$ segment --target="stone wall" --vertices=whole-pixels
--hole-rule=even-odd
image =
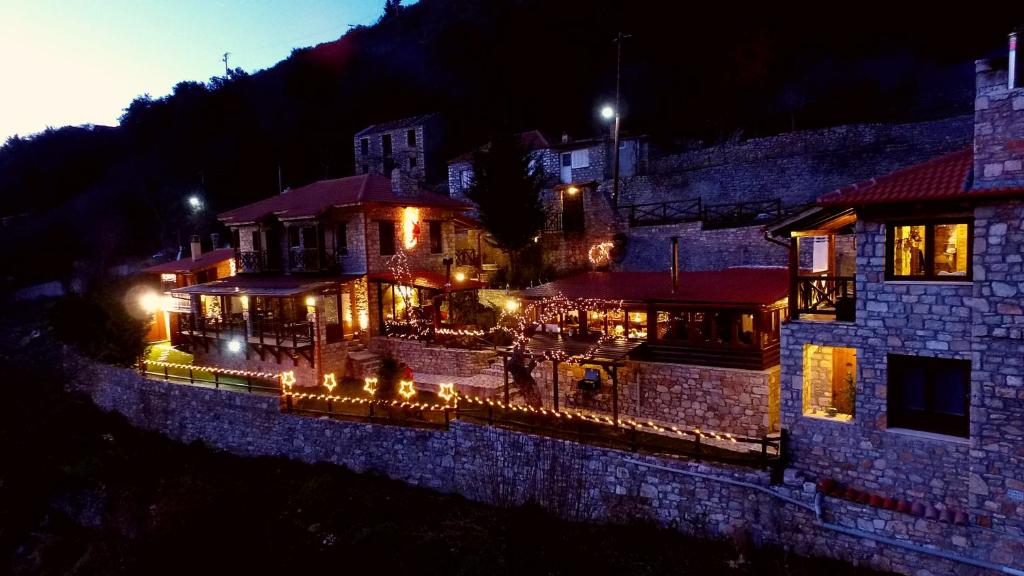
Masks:
[[[719,270],[730,267],[745,266],[787,266],[788,253],[785,247],[764,240],[765,229],[761,225],[721,229],[703,229],[700,221],[680,224],[632,228],[627,234],[625,253],[622,261],[614,263],[613,268],[624,270],[669,270],[671,265],[671,236],[679,237],[679,266],[681,271]]]
[[[369,349],[378,354],[390,354],[410,367],[413,373],[444,374],[462,377],[473,376],[489,366],[496,355],[492,350],[474,350],[451,348],[429,345],[425,342],[398,338],[375,337],[370,340]]]
[[[685,428],[697,428],[758,438],[777,429],[778,416],[770,413],[770,396],[777,393],[779,368],[760,371],[731,369],[667,363],[630,361],[618,369],[620,418],[648,419]],[[611,375],[601,369],[602,387],[597,391],[580,391],[576,383],[583,378],[583,366],[563,363],[559,367],[559,395],[561,407],[594,410],[612,414]],[[546,406],[553,406],[553,383],[550,362],[544,362],[533,371]]]
[[[419,208],[420,232],[416,246],[410,250],[403,245],[402,219],[402,207],[375,206],[365,208],[364,217],[367,223],[365,229],[367,270],[372,273],[389,271],[388,264],[392,256],[381,254],[380,247],[379,226],[393,221],[395,229],[395,248],[405,252],[410,270],[430,270],[443,273],[445,269],[442,263],[443,258],[452,256],[454,248],[454,224],[450,219],[451,211],[424,207]],[[437,253],[431,253],[428,220],[440,221],[442,232],[442,250]]]
[[[647,520],[694,535],[727,537],[743,531],[757,544],[773,544],[798,553],[824,555],[904,574],[949,576],[980,573],[970,567],[829,529],[832,524],[874,536],[936,546],[955,554],[1023,567],[1024,549],[1020,539],[1007,539],[977,525],[959,526],[832,498],[823,500],[823,524],[818,523],[812,510],[814,485],[797,474],[786,473],[784,485],[770,486],[766,472],[699,463],[665,457],[645,456],[454,421],[448,430],[427,430],[355,423],[280,413],[278,398],[145,380],[128,369],[76,364],[67,368],[77,377],[70,385],[91,395],[98,407],[125,415],[131,423],[183,442],[203,441],[214,448],[243,456],[279,456],[310,463],[324,462],[345,466],[357,472],[375,472],[410,484],[463,495],[474,500],[505,506],[533,501],[559,515],[574,520],[599,521]]]
[[[992,188],[1024,185],[1024,87],[1009,89],[1006,61],[994,62],[981,60],[976,63],[974,186],[980,188]],[[1024,53],[1018,52],[1019,59]]]

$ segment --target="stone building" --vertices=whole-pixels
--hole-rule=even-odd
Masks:
[[[390,176],[393,169],[400,169],[420,183],[433,182],[443,176],[443,167],[438,156],[438,151],[442,141],[442,127],[439,116],[435,114],[427,114],[418,116],[385,122],[368,126],[354,135],[354,174],[374,174]]]
[[[977,62],[973,146],[823,195],[816,206],[775,227],[774,232],[790,238],[790,320],[782,328],[781,419],[790,437],[790,466],[813,477],[830,479],[887,497],[923,502],[927,519],[949,519],[965,513],[972,531],[999,563],[1024,554],[1024,261],[1024,87],[1008,84],[1005,61]],[[820,266],[809,266],[807,254],[821,251]]]
[[[218,215],[219,219],[232,230],[235,248],[234,254],[238,275],[171,290],[173,295],[189,299],[189,311],[178,315],[183,344],[195,354],[197,364],[270,372],[294,368],[300,386],[316,385],[325,371],[341,376],[361,376],[361,367],[352,365],[351,352],[361,352],[371,336],[384,333],[386,323],[415,317],[438,327],[452,321],[447,293],[477,290],[481,283],[445,263],[462,245],[474,222],[462,214],[469,206],[445,196],[424,191],[397,169],[390,179],[372,174],[316,182]]]

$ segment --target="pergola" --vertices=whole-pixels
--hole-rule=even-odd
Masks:
[[[625,358],[644,342],[620,338],[597,342],[583,338],[566,336],[559,334],[536,334],[530,338],[526,351],[552,361],[553,408],[559,411],[558,365],[563,362],[562,358],[569,359],[582,364],[591,364],[601,366],[611,375],[612,387],[612,418],[615,426],[618,426],[618,387],[617,368],[625,365]],[[498,355],[502,357],[504,377],[504,399],[506,406],[510,400],[509,377],[509,360],[514,353],[514,348],[510,346],[497,349]]]

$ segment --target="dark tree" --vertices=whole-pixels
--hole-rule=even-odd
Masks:
[[[384,9],[382,20],[391,18],[398,15],[402,9],[402,0],[385,0]]]
[[[524,151],[518,138],[510,134],[502,134],[493,138],[488,148],[477,153],[474,158],[474,180],[467,192],[468,197],[478,204],[482,222],[500,247],[509,255],[511,271],[515,270],[517,259],[521,252],[532,243],[543,227],[545,215],[540,202],[539,193],[542,187],[542,175],[540,171],[531,172],[529,153]]]

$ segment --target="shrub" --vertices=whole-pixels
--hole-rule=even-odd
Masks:
[[[103,362],[128,366],[134,365],[146,349],[145,337],[148,323],[145,319],[133,317],[126,308],[121,299],[113,290],[98,289],[82,295],[72,294],[61,298],[53,309],[50,321],[57,338],[76,347],[80,352]]]

